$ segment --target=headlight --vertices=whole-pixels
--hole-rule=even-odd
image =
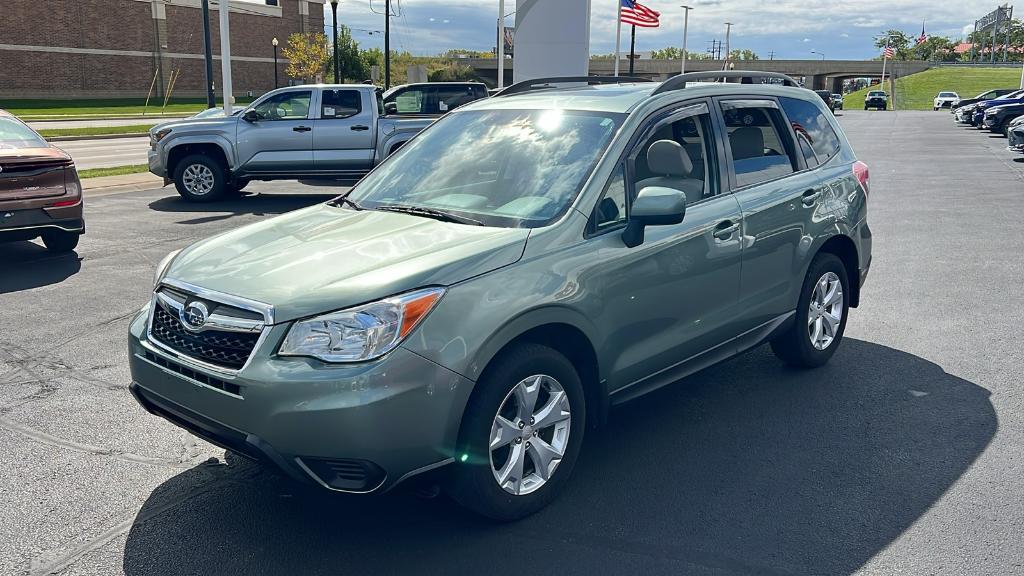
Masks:
[[[164,128],[152,134],[152,138],[154,142],[159,142],[173,131],[171,128]]]
[[[175,257],[181,252],[181,249],[170,252],[159,263],[155,272],[153,283],[154,287],[160,282],[166,270]]]
[[[379,301],[297,322],[293,325],[280,348],[279,354],[283,356],[307,356],[334,363],[359,362],[378,358],[394,349],[418,324],[432,309],[444,294],[444,288],[426,288]]]

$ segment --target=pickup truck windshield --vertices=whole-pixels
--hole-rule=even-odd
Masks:
[[[561,110],[483,110],[452,113],[438,121],[393,155],[352,190],[349,197],[367,210],[391,206],[418,207],[454,213],[489,226],[506,227],[538,227],[553,222],[567,210],[621,123],[623,115],[619,114]]]

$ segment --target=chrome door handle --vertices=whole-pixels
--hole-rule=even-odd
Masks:
[[[813,206],[817,201],[821,195],[820,190],[811,189],[804,192],[801,199],[803,205],[807,207]]]
[[[740,227],[739,223],[735,223],[728,220],[720,223],[714,230],[713,235],[717,240],[726,240],[732,236]]]
[[[312,128],[311,127],[303,126],[298,126],[293,128],[293,131],[300,132],[308,132],[312,130]]]

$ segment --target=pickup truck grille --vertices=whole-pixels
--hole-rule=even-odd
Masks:
[[[162,287],[156,295],[151,317],[149,336],[154,342],[189,359],[228,370],[239,370],[244,366],[258,343],[264,324],[252,317],[252,313],[206,300],[201,300],[210,311],[208,324],[198,331],[187,328],[182,322],[180,311],[190,303],[199,299],[185,293]]]

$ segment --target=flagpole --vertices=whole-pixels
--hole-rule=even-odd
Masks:
[[[885,79],[886,65],[888,57],[890,37],[887,34],[885,47],[883,51],[883,65],[881,75],[880,86],[883,91],[886,89],[885,84]]]
[[[616,31],[615,60],[614,67],[614,76],[619,76],[620,68],[620,50],[621,28],[621,0],[616,0],[616,7],[617,5],[616,20],[617,24]]]

